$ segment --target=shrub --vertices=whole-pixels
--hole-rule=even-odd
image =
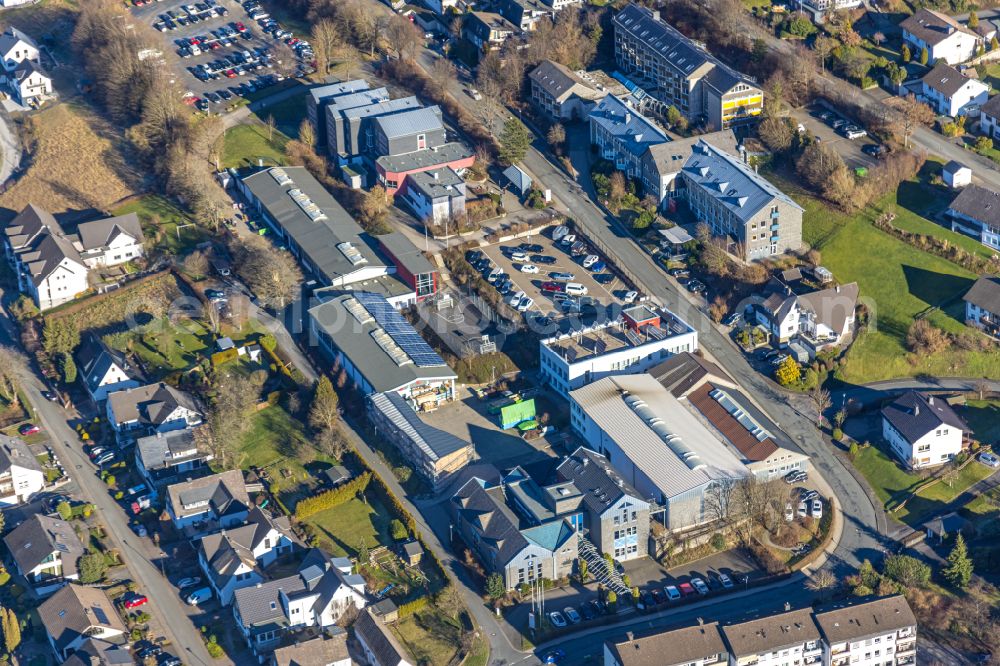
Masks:
[[[275,338],[272,334],[266,334],[259,339],[259,344],[265,349],[270,352],[274,352],[277,346],[277,342]]]
[[[842,439],[844,434],[841,428],[835,427],[832,432],[833,439],[838,441]]]
[[[390,523],[390,533],[392,538],[396,541],[401,541],[408,538],[409,534],[406,528],[399,519],[393,519]]]
[[[366,472],[339,487],[302,500],[297,504],[295,513],[296,517],[300,520],[344,503],[352,499],[359,493],[365,490],[372,478],[371,472]]]
[[[81,583],[86,584],[95,583],[101,581],[105,576],[108,566],[103,554],[94,552],[90,552],[85,554],[79,559],[78,566]]]
[[[726,545],[726,539],[721,533],[717,532],[713,534],[710,540],[710,544],[714,550],[719,551],[725,549]]]
[[[428,597],[424,596],[403,604],[399,606],[398,611],[399,617],[402,618],[412,615],[428,606],[430,600]]]
[[[68,501],[63,501],[58,504],[56,508],[57,512],[64,521],[69,521],[73,516],[73,510]]]
[[[10,580],[11,574],[5,570],[2,572],[0,572],[0,586],[6,585]]]

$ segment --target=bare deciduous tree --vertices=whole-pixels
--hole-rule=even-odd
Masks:
[[[810,392],[810,400],[817,414],[818,422],[822,425],[825,420],[825,412],[831,407],[832,403],[831,397],[829,391],[818,386]]]
[[[807,589],[814,591],[820,594],[821,599],[825,599],[831,590],[836,587],[838,583],[838,579],[832,572],[825,568],[815,572],[806,584]]]
[[[16,405],[20,403],[17,391],[21,376],[28,373],[28,365],[26,357],[17,349],[7,346],[0,346],[0,394],[6,402]]]
[[[281,308],[297,294],[302,278],[301,273],[295,261],[288,252],[280,251],[263,238],[256,236],[235,241],[233,246],[234,264],[237,274],[259,299],[264,305]]]
[[[394,15],[388,22],[385,33],[389,42],[401,60],[412,60],[423,43],[423,37],[418,27],[406,17],[399,15]]]
[[[442,57],[436,59],[431,66],[429,74],[434,85],[442,91],[446,91],[451,84],[456,80],[456,70],[453,64],[446,58]]]
[[[340,32],[334,22],[328,19],[322,19],[314,23],[311,34],[311,43],[316,63],[317,72],[321,77],[326,75],[333,60],[340,53],[342,46],[342,41]]]
[[[252,426],[252,421],[249,417],[250,411],[257,402],[266,374],[262,372],[255,372],[248,378],[229,372],[217,373],[214,384],[216,395],[208,410],[205,425],[196,430],[196,442],[211,451],[221,467],[226,470],[235,468],[238,464],[239,449],[246,434]]]

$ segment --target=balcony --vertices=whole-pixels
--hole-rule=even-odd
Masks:
[[[904,643],[897,643],[896,652],[897,655],[903,655],[913,653],[915,650],[915,641],[916,640]]]
[[[907,628],[897,631],[897,639],[904,639],[909,637],[914,636],[915,632],[912,628]]]

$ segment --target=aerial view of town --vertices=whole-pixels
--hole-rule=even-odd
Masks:
[[[0,0],[0,666],[946,666],[1000,663],[1000,0]]]

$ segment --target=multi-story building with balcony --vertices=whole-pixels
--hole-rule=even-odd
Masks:
[[[665,134],[657,125],[634,109],[626,100],[613,95],[608,95],[598,102],[588,115],[591,144],[597,146],[601,157],[614,163],[616,168],[632,178],[642,178],[642,159],[648,148],[669,141]]]
[[[763,112],[764,94],[751,78],[736,71],[719,61],[700,44],[696,43],[662,20],[655,12],[631,3],[614,17],[616,63],[621,71],[653,98],[666,106],[673,106],[692,122],[704,122],[710,127],[718,130],[753,121]]]
[[[951,229],[971,236],[993,250],[1000,250],[1000,192],[973,184],[964,187],[951,203],[945,213],[945,217],[951,220]]]
[[[966,323],[976,327],[995,338],[1000,338],[1000,277],[992,276],[983,276],[978,279],[963,298],[966,305]]]
[[[902,594],[862,603],[815,613],[815,621],[822,633],[823,653],[824,666],[903,666],[915,663],[917,628],[916,618]]]

